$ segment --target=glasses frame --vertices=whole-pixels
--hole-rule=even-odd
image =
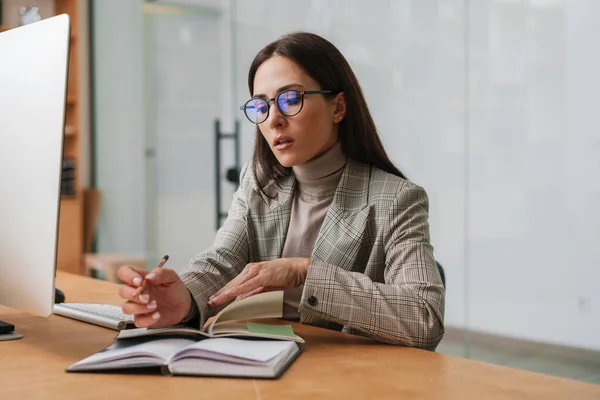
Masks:
[[[244,114],[249,121],[257,125],[262,123],[266,121],[269,117],[270,113],[270,103],[275,102],[276,107],[282,115],[289,117],[297,115],[302,111],[304,103],[304,96],[311,94],[334,94],[334,92],[330,90],[320,90],[302,91],[294,89],[286,89],[277,94],[277,96],[269,99],[265,99],[261,97],[254,97],[245,102],[240,108],[244,113]],[[296,92],[300,94],[301,104],[299,109],[296,113],[292,114],[288,114],[284,112],[281,108],[277,100],[282,94],[292,91]],[[260,122],[256,122],[251,119],[248,115],[246,111],[246,106],[252,101],[256,100],[258,99],[266,101],[267,105],[267,112],[265,118]]]

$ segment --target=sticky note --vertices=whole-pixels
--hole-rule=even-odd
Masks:
[[[291,325],[274,325],[257,323],[251,322],[247,322],[247,328],[249,332],[260,334],[276,335],[281,336],[291,337],[295,337],[293,330]]]

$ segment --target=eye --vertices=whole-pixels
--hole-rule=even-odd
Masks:
[[[252,106],[256,111],[258,113],[263,113],[263,114],[268,112],[268,107],[267,103],[264,100],[258,99],[254,101],[253,100]]]
[[[292,106],[297,105],[300,103],[300,93],[294,90],[290,90],[286,92],[285,93],[285,101],[288,106]]]
[[[291,95],[286,99],[287,103],[287,104],[291,106],[296,105],[300,103],[300,101],[299,97],[295,97],[295,95]]]

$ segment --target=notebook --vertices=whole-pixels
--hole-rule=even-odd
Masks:
[[[237,300],[231,303],[214,316],[208,319],[201,329],[196,329],[184,326],[174,326],[162,328],[142,328],[123,330],[115,337],[119,340],[153,336],[172,336],[213,338],[222,337],[246,337],[274,339],[304,343],[303,339],[294,333],[291,325],[279,325],[258,323],[246,320],[265,318],[280,318],[283,314],[283,291],[272,291],[258,294],[241,300]]]
[[[117,341],[107,348],[68,367],[66,372],[94,372],[128,370],[132,372],[139,370],[145,371],[149,368],[154,368],[164,375],[181,375],[227,377],[263,378],[268,379],[279,378],[300,353],[301,349],[295,341],[225,338],[203,339],[184,337],[143,337],[134,339]]]

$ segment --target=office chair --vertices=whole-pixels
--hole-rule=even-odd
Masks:
[[[445,273],[443,268],[441,264],[436,260],[436,264],[438,268],[441,278],[444,288],[446,288]]]

